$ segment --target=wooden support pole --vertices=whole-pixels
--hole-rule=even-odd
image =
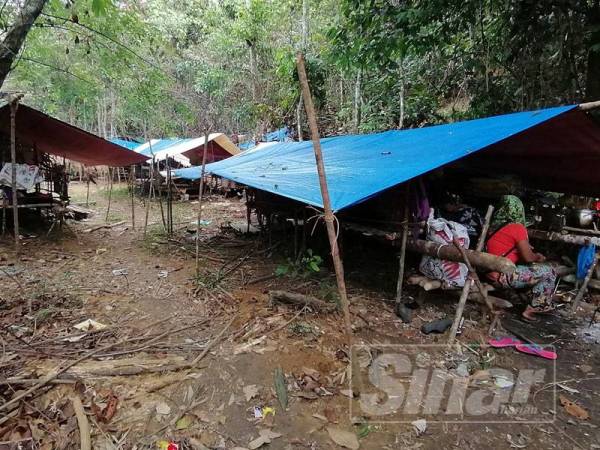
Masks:
[[[487,290],[483,286],[475,270],[470,262],[469,258],[464,249],[461,245],[457,238],[453,238],[453,243],[457,249],[461,252],[463,259],[464,264],[466,265],[470,276],[473,280],[477,288],[481,294],[492,314],[493,314],[494,310],[492,305],[487,299]]]
[[[463,314],[465,305],[471,289],[473,283],[473,279],[469,276],[465,282],[459,300],[453,323],[450,332],[448,340],[448,345],[453,345],[459,325]]]
[[[168,227],[167,234],[170,235],[173,233],[173,226],[172,203],[172,197],[171,174],[171,168],[169,159],[169,155],[167,155],[165,160],[166,164],[167,178],[167,221]]]
[[[575,299],[573,300],[572,307],[572,312],[576,312],[578,306],[583,297],[587,291],[588,285],[591,279],[598,261],[598,254],[596,254],[593,261],[579,290],[576,295]]]
[[[149,180],[148,195],[146,203],[145,215],[143,233],[145,237],[146,235],[150,208],[154,186],[154,157],[153,157],[150,169],[149,176]],[[164,216],[163,218],[163,225],[164,223]],[[166,225],[165,230],[166,232]]]
[[[349,347],[351,347],[352,337],[352,331],[350,314],[345,282],[343,264],[339,255],[337,239],[337,234],[334,222],[335,218],[332,209],[327,183],[324,163],[320,143],[320,139],[314,106],[307,77],[304,60],[302,53],[298,53],[296,63],[306,112],[312,139],[324,210],[324,218],[327,230],[336,276],[338,290],[344,319],[346,335]]]
[[[18,256],[20,249],[20,243],[19,236],[20,234],[19,223],[17,189],[16,170],[16,114],[18,106],[18,99],[16,99],[10,103],[10,112],[11,130],[10,141],[11,161],[12,165],[11,172],[12,206],[13,212],[13,228],[15,244],[15,252]]]
[[[400,253],[399,258],[399,269],[396,294],[396,305],[402,303],[402,296],[405,267],[405,259],[408,236],[409,229],[410,207],[409,203],[410,187],[409,182],[407,182],[405,187],[404,214],[402,229],[402,236]]]
[[[90,207],[89,206],[89,199],[90,187],[89,172],[88,174],[86,170],[86,179],[87,177],[86,185],[87,183],[86,192],[86,208]]]
[[[491,205],[489,205],[484,219],[484,223],[476,247],[476,251],[482,252],[486,242],[487,236],[491,222],[492,216],[495,208]]]
[[[131,205],[131,213],[132,229],[135,230],[135,200],[134,196],[135,178],[135,165],[131,165],[130,172],[130,183]]]
[[[469,274],[460,296],[455,316],[450,332],[448,340],[449,345],[453,345],[463,314],[465,305],[474,281],[473,275],[477,276],[471,264],[470,255],[467,255],[467,251],[461,247],[455,238],[454,243],[459,251],[469,270]],[[486,213],[484,225],[478,240],[477,247],[477,254],[484,254],[480,253],[483,248],[492,217],[494,208],[490,205]],[[487,295],[487,290],[485,290],[477,278],[479,289],[483,299],[488,307],[493,313],[493,308]]]
[[[114,171],[112,171],[110,167],[108,169],[109,185],[108,202],[106,214],[105,221],[108,222],[109,215],[111,204],[113,185],[113,181]]]
[[[203,199],[205,170],[208,150],[209,130],[205,130],[205,140],[203,148],[202,164],[201,169],[199,186],[197,218],[196,228],[195,257],[196,277],[197,283],[199,283],[200,267],[200,235]]]

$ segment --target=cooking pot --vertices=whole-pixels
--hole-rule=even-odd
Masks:
[[[596,211],[588,209],[574,209],[572,212],[572,216],[575,223],[578,227],[586,228],[591,226],[597,213]]]

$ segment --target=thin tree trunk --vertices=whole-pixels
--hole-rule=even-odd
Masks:
[[[41,13],[48,0],[25,0],[22,7],[15,15],[15,21],[9,27],[0,43],[0,88],[1,88],[12,67],[29,32],[35,21]],[[18,6],[19,2],[14,3],[10,3]]]
[[[105,221],[108,222],[109,215],[111,204],[113,185],[113,171],[112,173],[110,166],[108,170],[109,193],[108,194],[108,202],[106,214]]]
[[[301,94],[297,105],[296,114],[297,127],[298,141],[303,141],[302,126],[302,115],[303,99]]]
[[[356,76],[354,92],[353,115],[353,132],[358,134],[358,130],[360,123],[360,107],[361,85],[361,74],[362,70],[359,69]]]

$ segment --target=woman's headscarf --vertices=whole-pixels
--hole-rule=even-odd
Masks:
[[[501,199],[501,201],[493,217],[490,230],[495,231],[501,227],[509,223],[519,223],[526,226],[525,211],[524,206],[521,200],[517,197],[513,195],[504,195]]]

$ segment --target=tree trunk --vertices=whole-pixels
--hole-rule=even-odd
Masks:
[[[590,49],[588,52],[586,82],[586,88],[585,97],[586,101],[593,101],[600,100],[600,50],[595,50]],[[600,2],[595,2],[588,14],[588,28],[598,30],[600,30]],[[600,31],[596,31],[592,33],[589,43],[590,46],[596,45],[600,45]]]
[[[460,251],[454,245],[442,245],[429,241],[410,239],[407,244],[407,249],[414,252],[442,259],[459,262],[465,261]],[[488,253],[480,252],[472,250],[465,250],[472,265],[478,268],[489,271],[495,271],[509,274],[515,272],[515,266],[513,262],[507,258],[493,255]]]
[[[0,44],[0,89],[12,68],[12,65],[16,58],[33,24],[41,12],[47,0],[25,0],[22,7],[15,16],[15,21],[8,29],[3,40]]]
[[[303,0],[302,19],[302,52],[306,52],[308,47],[309,25],[309,0]]]
[[[356,76],[355,87],[354,92],[353,115],[353,132],[358,134],[358,128],[360,124],[360,107],[361,85],[361,69],[359,69]]]

